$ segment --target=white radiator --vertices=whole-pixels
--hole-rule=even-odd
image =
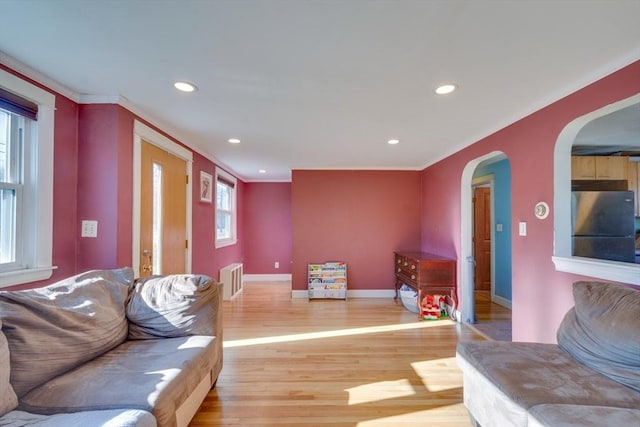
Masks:
[[[220,270],[220,280],[223,284],[223,300],[230,300],[243,290],[243,263],[235,263],[226,266]]]

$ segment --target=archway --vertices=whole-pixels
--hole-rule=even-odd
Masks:
[[[507,159],[507,157],[502,151],[494,151],[470,161],[464,168],[461,179],[461,244],[460,248],[461,270],[461,285],[460,306],[458,317],[464,323],[475,323],[474,267],[473,229],[473,205],[472,201],[474,182],[474,174],[479,167],[492,163]],[[508,178],[510,182],[510,174]],[[510,224],[510,218],[508,220]]]

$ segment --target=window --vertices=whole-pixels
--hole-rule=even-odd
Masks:
[[[216,230],[215,247],[223,247],[237,243],[236,232],[236,221],[237,216],[236,207],[236,178],[220,169],[216,168]]]
[[[13,269],[22,264],[22,257],[21,244],[22,238],[20,218],[24,216],[22,209],[22,196],[24,187],[23,138],[29,120],[16,114],[11,113],[0,108],[0,271],[5,271]]]
[[[48,279],[53,269],[52,262],[53,171],[53,137],[55,96],[7,72],[0,70],[0,287]]]

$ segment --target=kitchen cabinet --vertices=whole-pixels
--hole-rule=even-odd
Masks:
[[[628,164],[628,158],[621,156],[572,156],[571,161],[571,174],[572,180],[628,180],[627,170]]]
[[[597,156],[595,159],[595,179],[600,180],[627,180],[627,175],[628,157],[618,156]]]

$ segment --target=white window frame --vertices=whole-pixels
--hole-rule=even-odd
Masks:
[[[216,249],[236,244],[237,242],[237,179],[232,175],[220,168],[216,167],[215,176],[215,209],[214,222],[215,244]],[[218,239],[217,234],[217,220],[218,216],[217,195],[217,185],[219,180],[229,182],[233,184],[231,199],[231,238],[226,238]]]
[[[0,288],[20,284],[49,279],[56,267],[52,265],[53,227],[53,187],[54,125],[55,95],[3,70],[0,70],[0,88],[13,93],[38,105],[38,121],[31,121],[30,135],[32,139],[31,144],[25,143],[25,147],[31,146],[35,149],[29,153],[25,148],[25,180],[22,198],[22,231],[20,237],[22,248],[22,263],[14,269],[0,272]]]

